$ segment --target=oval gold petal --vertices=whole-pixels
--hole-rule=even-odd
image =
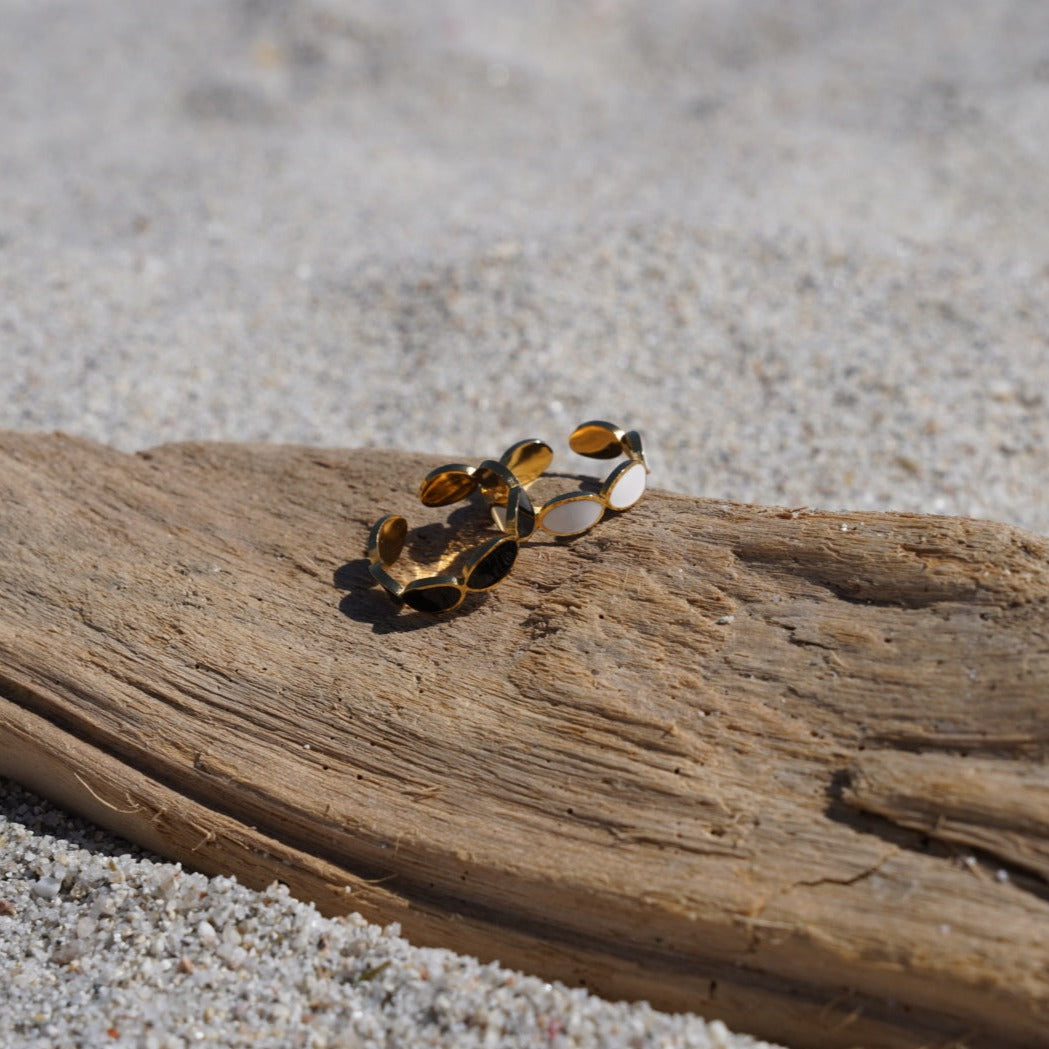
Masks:
[[[424,505],[433,507],[448,505],[465,499],[478,487],[472,468],[461,464],[450,464],[431,471],[423,480],[419,489],[419,499]]]
[[[592,420],[579,425],[569,438],[570,447],[578,454],[593,458],[614,458],[622,454],[621,439],[624,433],[614,424],[599,420]]]
[[[392,565],[398,558],[402,552],[407,533],[407,523],[404,517],[397,515],[387,515],[375,523],[369,538],[368,549],[369,557],[383,565]]]
[[[529,484],[543,474],[549,466],[553,457],[553,452],[550,446],[538,439],[526,439],[515,444],[504,452],[500,460],[514,475],[522,485]]]

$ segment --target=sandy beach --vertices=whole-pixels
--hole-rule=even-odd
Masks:
[[[900,510],[979,517],[1049,531],[1049,7],[1035,2],[865,3],[585,0],[534,3],[204,0],[168,5],[0,0],[0,428],[79,434],[130,451],[189,438],[391,448],[479,458],[533,434],[551,440],[565,469],[587,468],[566,453],[567,434],[584,418],[608,418],[644,432],[656,486],[690,494],[794,507]],[[0,789],[0,1046],[119,1045],[737,1047],[759,1044],[718,1024],[601,999],[406,941],[361,922],[321,919],[307,904],[172,868],[6,782]]]

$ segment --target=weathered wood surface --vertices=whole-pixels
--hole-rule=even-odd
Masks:
[[[791,512],[654,493],[570,545],[537,540],[502,587],[448,619],[397,613],[368,582],[362,552],[369,524],[382,512],[406,512],[412,524],[446,519],[415,504],[412,492],[432,457],[277,447],[181,444],[131,456],[70,437],[0,435],[0,771],[166,855],[261,886],[278,877],[331,913],[355,909],[378,921],[399,920],[410,936],[673,1009],[691,1009],[800,1046],[1049,1045],[1049,542],[1007,526],[925,516]],[[438,524],[419,540],[424,549],[447,535]]]

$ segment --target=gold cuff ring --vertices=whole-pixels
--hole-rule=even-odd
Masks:
[[[517,478],[501,462],[486,460],[475,468],[454,464],[443,469],[449,475],[444,484],[435,484],[426,505],[445,505],[465,497],[476,487],[488,498],[504,499],[507,523],[504,530],[507,534],[487,540],[469,555],[458,574],[438,574],[401,583],[388,571],[402,554],[407,535],[407,520],[401,515],[387,515],[379,519],[372,528],[367,547],[370,574],[394,600],[418,611],[439,614],[459,608],[468,593],[492,589],[507,576],[515,564],[520,542],[534,531],[535,517],[531,502]],[[445,497],[464,483],[466,477],[471,484],[452,500]],[[421,499],[428,484],[425,480],[419,494]]]
[[[649,471],[640,434],[636,431],[624,431],[614,424],[599,420],[581,423],[570,436],[569,445],[575,453],[591,458],[610,459],[625,455],[627,460],[614,467],[596,492],[577,491],[555,496],[535,510],[537,527],[555,536],[565,538],[583,534],[600,522],[607,508],[617,511],[629,509],[639,501],[645,490]],[[545,442],[523,441],[508,448],[500,460],[516,473],[513,463],[523,463],[526,469],[517,476],[522,485],[531,483],[550,463],[553,453]],[[493,517],[499,527],[507,529],[506,509],[499,502],[490,500]],[[535,465],[541,462],[543,468],[535,473]]]

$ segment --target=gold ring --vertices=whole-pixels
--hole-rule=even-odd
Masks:
[[[432,471],[424,481],[419,493],[429,492],[429,499],[422,499],[427,506],[445,505],[465,497],[476,487],[487,497],[505,499],[507,534],[487,540],[469,555],[458,575],[442,574],[415,579],[405,584],[398,581],[389,572],[402,553],[407,536],[407,521],[403,516],[392,514],[380,518],[371,529],[367,549],[370,574],[395,600],[418,611],[438,614],[458,609],[468,593],[490,590],[508,575],[516,561],[520,541],[535,529],[535,515],[528,497],[517,478],[501,462],[486,460],[475,468],[454,464],[440,469],[447,475],[442,483],[434,476],[442,471]],[[460,495],[450,499],[446,497],[464,485],[464,477],[471,482]]]
[[[649,471],[640,434],[636,431],[624,431],[614,424],[599,420],[581,423],[569,437],[570,448],[578,454],[591,458],[610,459],[625,455],[626,461],[617,465],[607,476],[597,492],[577,491],[556,496],[535,509],[536,526],[555,536],[572,537],[585,533],[599,522],[608,508],[619,511],[628,509],[637,503],[645,491]],[[508,448],[499,461],[516,473],[522,486],[529,483],[547,468],[553,456],[549,446],[540,441],[523,441]],[[500,500],[489,498],[493,518],[501,528],[506,528],[507,514]],[[524,469],[519,473],[513,464],[521,464]],[[543,467],[536,471],[539,462]]]

